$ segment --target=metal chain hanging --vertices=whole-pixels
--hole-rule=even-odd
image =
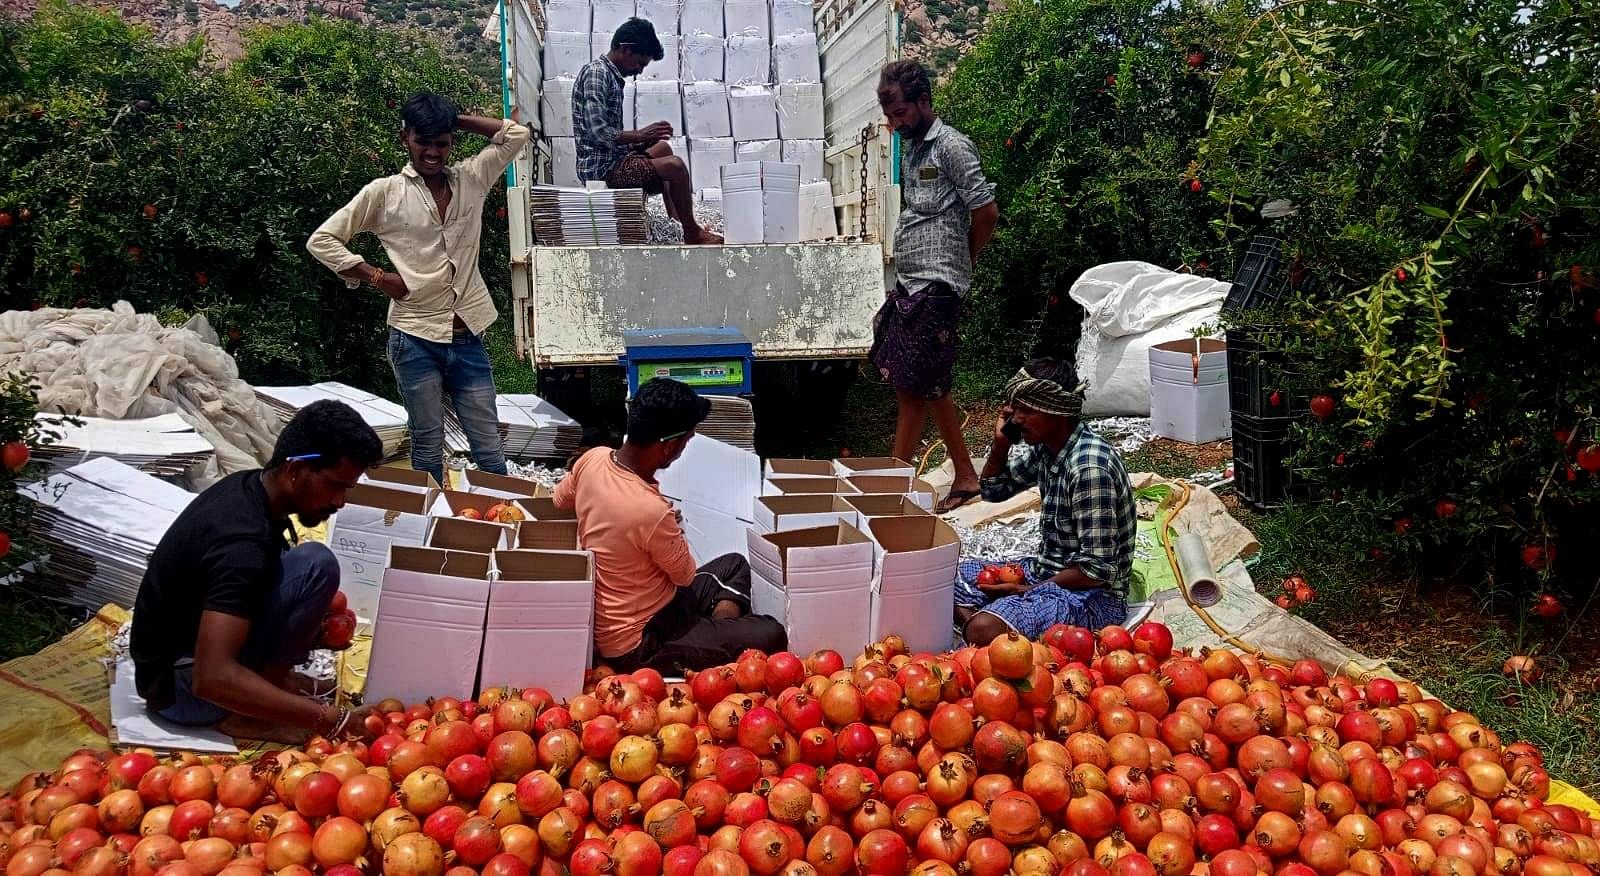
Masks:
[[[863,241],[868,240],[868,168],[870,155],[869,151],[874,135],[874,125],[869,123],[863,127],[861,137],[861,149],[859,173],[860,181],[859,200],[860,217],[859,215],[860,237]]]

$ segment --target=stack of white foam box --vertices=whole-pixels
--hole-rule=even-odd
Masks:
[[[722,167],[722,187],[725,241],[730,244],[773,243],[797,243],[800,237],[799,210],[799,166],[779,162],[762,161],[758,162],[736,162]]]

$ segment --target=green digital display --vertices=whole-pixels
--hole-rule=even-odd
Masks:
[[[742,386],[744,381],[744,362],[739,359],[693,361],[691,362],[647,362],[638,364],[638,377],[640,384],[659,377],[672,378],[693,387],[713,387]]]

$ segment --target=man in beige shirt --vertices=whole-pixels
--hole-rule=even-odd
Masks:
[[[476,465],[487,472],[507,472],[498,426],[495,384],[481,336],[498,315],[478,267],[484,200],[508,165],[529,144],[531,130],[514,122],[460,114],[446,97],[422,92],[409,99],[402,110],[402,140],[411,160],[399,173],[372,181],[314,232],[306,245],[311,254],[354,288],[365,282],[390,297],[388,354],[409,417],[412,467],[443,482],[443,400],[447,394],[468,438]],[[365,231],[377,236],[395,270],[374,267],[348,248],[349,240]],[[489,147],[457,164],[448,162],[457,130],[491,138]]]

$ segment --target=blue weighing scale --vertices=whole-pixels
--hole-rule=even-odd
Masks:
[[[629,398],[636,393],[640,384],[658,377],[666,377],[685,383],[702,395],[751,395],[752,345],[739,329],[731,327],[709,328],[639,329],[622,331],[625,353],[618,360],[627,373]]]

